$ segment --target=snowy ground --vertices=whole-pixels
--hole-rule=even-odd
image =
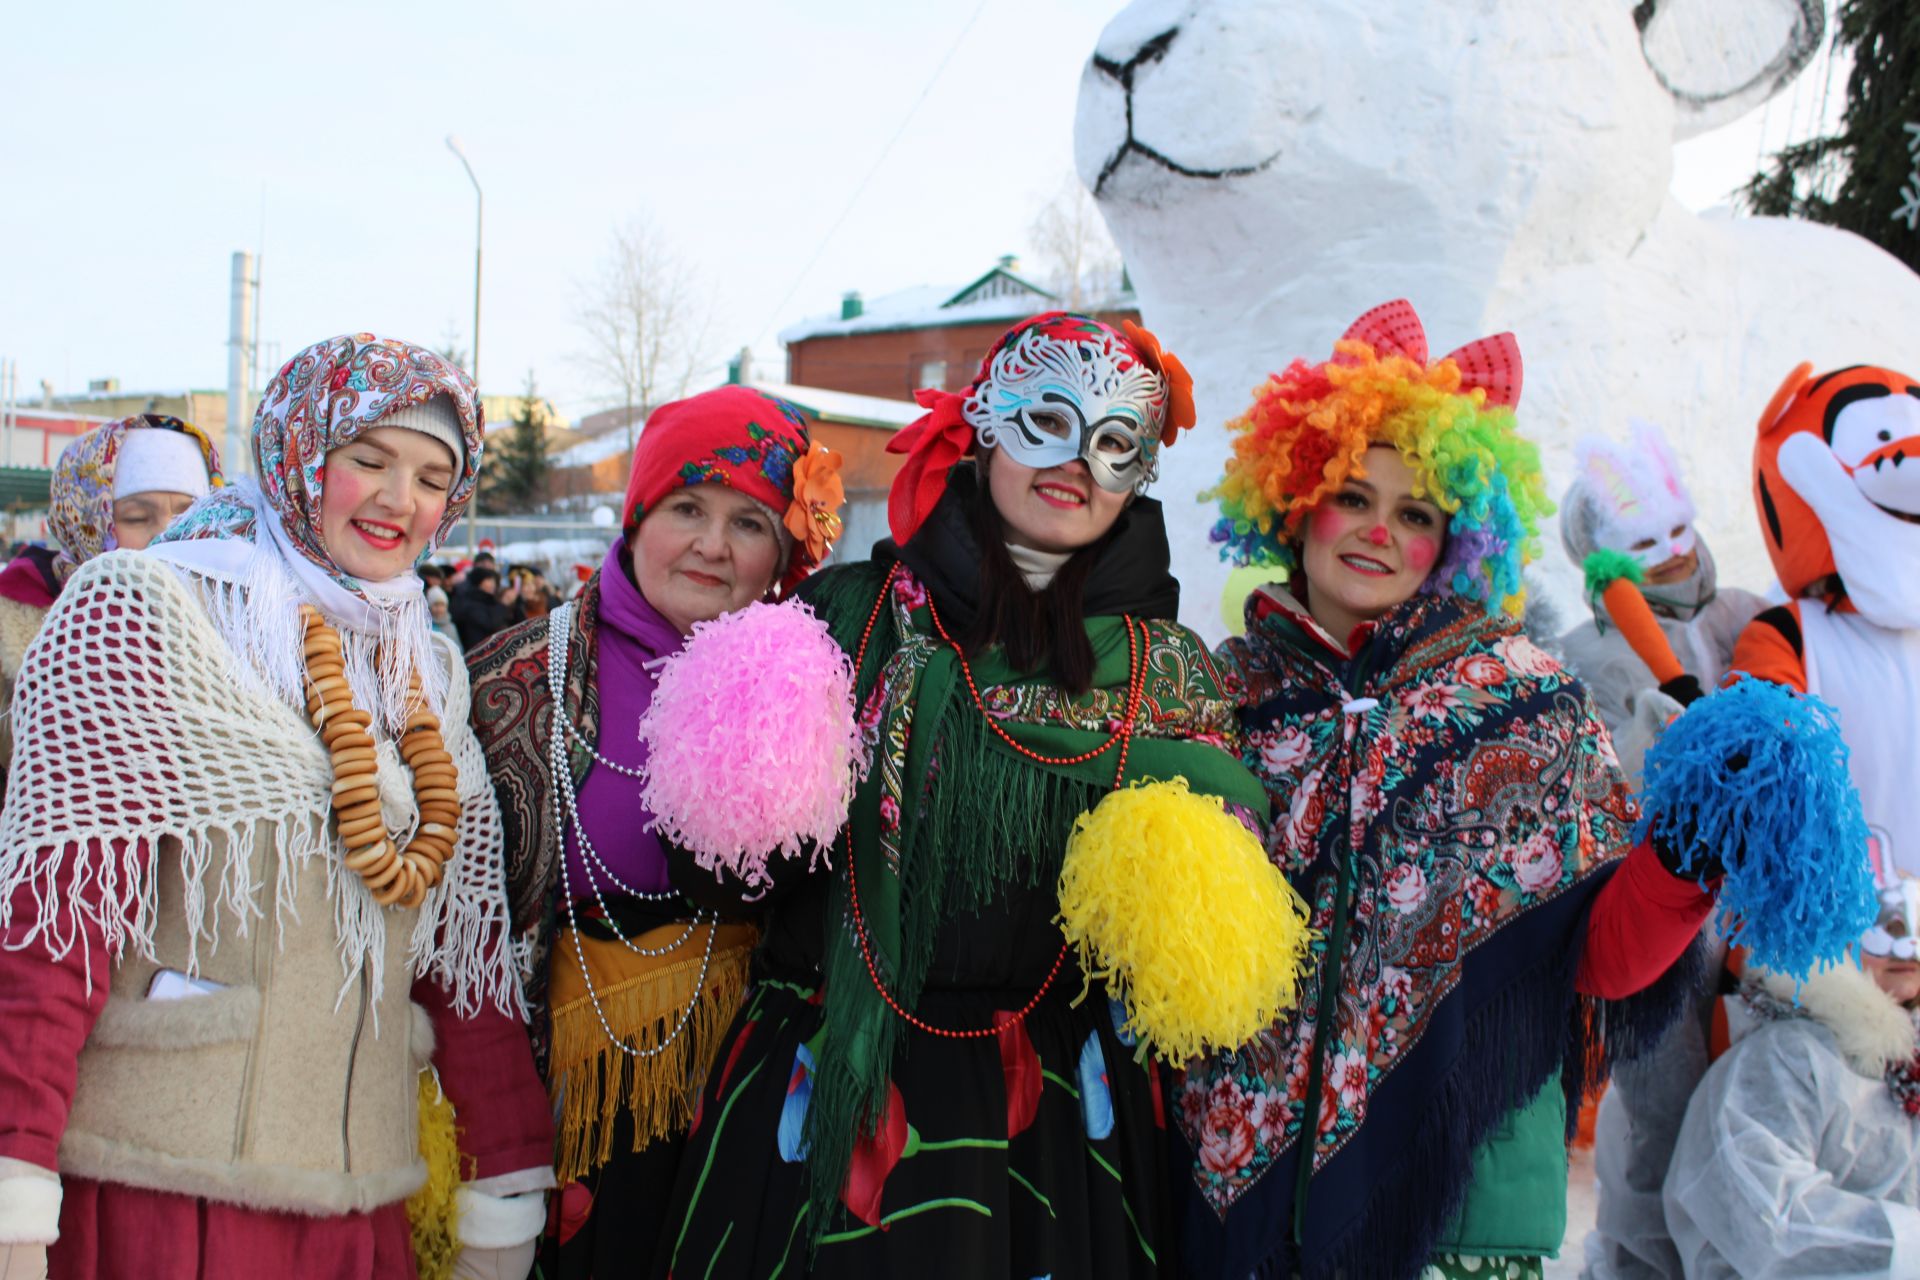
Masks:
[[[1577,1280],[1584,1262],[1584,1241],[1594,1224],[1597,1203],[1592,1150],[1576,1149],[1571,1154],[1568,1195],[1568,1232],[1559,1257],[1545,1263],[1545,1280]]]

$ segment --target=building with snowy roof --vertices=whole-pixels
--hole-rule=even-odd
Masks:
[[[961,286],[915,286],[868,300],[856,291],[845,294],[839,315],[805,319],[778,334],[787,351],[787,384],[911,402],[914,391],[924,387],[958,389],[969,382],[989,347],[1012,323],[1031,315],[1068,306],[1068,300],[1020,275],[1017,261],[1009,255],[977,279]],[[1124,277],[1106,298],[1080,308],[1112,323],[1140,318],[1131,289]]]

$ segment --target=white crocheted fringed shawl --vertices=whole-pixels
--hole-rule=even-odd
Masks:
[[[257,832],[270,830],[296,870],[323,858],[346,995],[364,970],[378,983],[386,966],[384,914],[358,875],[345,868],[331,816],[332,761],[304,715],[299,606],[307,594],[264,538],[240,574],[214,579],[148,553],[112,552],[85,564],[65,588],[26,658],[15,692],[16,749],[0,826],[0,926],[25,905],[35,914],[15,945],[40,944],[58,959],[87,942],[82,922],[97,926],[116,962],[129,945],[154,960],[158,858],[179,849],[190,938],[189,973],[225,934],[243,937],[265,920],[264,886],[254,847]],[[506,900],[500,822],[479,746],[467,724],[469,694],[464,667],[450,643],[425,629],[400,639],[340,627],[355,704],[373,712],[382,805],[397,842],[404,846],[418,820],[409,779],[393,743],[407,712],[405,672],[393,659],[415,663],[458,770],[462,813],[454,858],[418,913],[406,959],[413,975],[435,977],[466,1015],[488,1002],[518,1017],[524,1015]],[[285,932],[315,904],[296,901],[297,875],[275,876],[274,927]]]

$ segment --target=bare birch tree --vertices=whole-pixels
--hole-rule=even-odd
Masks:
[[[709,298],[695,268],[679,254],[650,220],[638,217],[615,229],[597,275],[579,287],[578,326],[588,341],[580,361],[612,401],[623,405],[629,452],[635,443],[638,418],[662,403],[683,396],[706,361],[712,318]]]
[[[1044,283],[1073,311],[1106,300],[1118,292],[1122,262],[1090,192],[1070,171],[1055,194],[1037,213],[1028,231],[1036,254],[1046,273]]]

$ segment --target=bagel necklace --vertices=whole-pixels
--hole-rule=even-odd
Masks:
[[[300,606],[303,629],[304,683],[307,715],[331,755],[333,777],[331,797],[347,867],[361,877],[377,904],[417,909],[440,879],[454,849],[461,811],[457,769],[444,743],[438,717],[427,707],[417,670],[409,675],[408,705],[414,707],[397,738],[398,750],[413,774],[413,789],[419,812],[418,831],[402,852],[386,830],[376,777],[377,760],[370,713],[354,705],[344,674],[344,654],[340,635],[312,605]]]

